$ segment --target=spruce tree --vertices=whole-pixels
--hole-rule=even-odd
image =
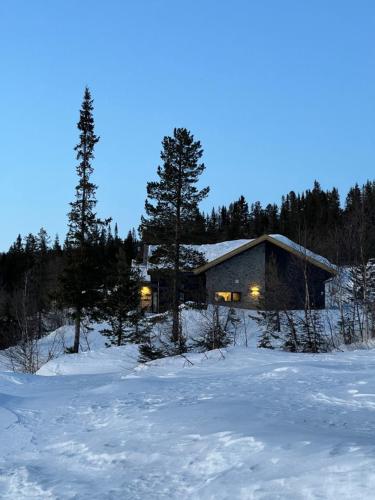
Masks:
[[[153,257],[154,264],[170,270],[172,281],[172,295],[171,299],[172,319],[172,340],[177,345],[183,346],[179,313],[180,299],[180,275],[182,270],[199,265],[203,259],[201,254],[183,246],[184,243],[189,243],[188,239],[191,232],[189,227],[197,212],[198,204],[208,195],[209,187],[199,190],[197,183],[206,166],[200,162],[203,152],[200,141],[194,141],[194,137],[186,128],[175,128],[172,137],[165,136],[162,144],[163,148],[161,155],[163,165],[158,167],[157,172],[159,180],[147,184],[147,199],[145,205],[147,217],[142,217],[141,229],[145,243],[158,243],[158,248]]]
[[[136,325],[138,318],[138,310],[140,302],[140,281],[138,273],[130,266],[124,249],[120,247],[113,271],[109,276],[106,285],[105,297],[101,309],[101,315],[104,320],[108,322],[109,328],[104,329],[102,332],[109,340],[108,346],[113,345],[121,346],[130,341],[135,340]]]
[[[74,310],[75,334],[72,352],[77,353],[79,349],[81,326],[83,317],[95,304],[98,299],[100,280],[100,274],[93,261],[94,248],[98,243],[101,228],[110,221],[99,220],[96,213],[96,192],[97,186],[90,180],[93,173],[92,162],[94,158],[94,149],[99,140],[94,131],[93,100],[89,90],[86,86],[80,113],[80,118],[77,126],[80,132],[80,139],[75,148],[77,155],[78,164],[76,170],[78,177],[78,183],[76,187],[75,200],[70,203],[71,209],[68,215],[68,232],[65,246],[66,254],[66,264],[63,275],[63,292],[65,304]]]
[[[134,231],[129,231],[125,240],[124,241],[124,247],[127,258],[129,265],[130,265],[132,260],[136,257],[136,248],[137,242],[136,240]]]
[[[61,254],[62,250],[60,243],[59,237],[56,233],[55,239],[53,245],[53,251],[57,254]]]

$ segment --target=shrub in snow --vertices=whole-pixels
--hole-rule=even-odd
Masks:
[[[280,311],[259,311],[256,316],[252,316],[256,321],[261,330],[257,345],[260,348],[265,348],[274,349],[273,341],[280,338],[280,332],[281,328],[280,321]]]
[[[201,335],[194,340],[194,346],[202,351],[224,348],[231,344],[232,340],[229,330],[230,326],[234,327],[237,322],[237,318],[233,309],[226,310],[215,304],[214,306],[208,307],[207,310],[202,310],[200,314],[200,325]]]
[[[143,334],[142,342],[139,349],[140,353],[140,362],[143,362],[168,356],[178,355],[187,352],[187,345],[186,338],[182,331],[182,325],[179,321],[180,334],[176,342],[171,335],[172,316],[169,312],[163,314],[153,315],[148,318],[149,323],[149,327]]]
[[[165,352],[161,349],[156,347],[150,340],[146,340],[139,348],[140,355],[139,358],[139,362],[144,363],[153,360],[165,357]]]
[[[289,352],[299,352],[299,340],[298,323],[298,319],[297,314],[293,311],[283,311],[281,314],[282,340],[283,340],[282,349]]]
[[[300,321],[301,327],[301,333],[299,340],[299,348],[300,352],[308,352],[312,353],[327,352],[329,348],[326,336],[325,337],[324,326],[319,311],[306,309]]]

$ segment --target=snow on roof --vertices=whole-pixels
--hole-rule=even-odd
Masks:
[[[236,240],[231,240],[213,244],[189,245],[184,245],[185,247],[202,253],[206,261],[210,262],[250,242],[254,240],[251,239],[240,239]],[[157,247],[156,245],[150,245],[149,248],[148,257],[150,257]]]
[[[202,253],[207,263],[210,262],[254,240],[251,239],[240,239],[238,240],[231,240],[213,244],[193,245],[184,245],[185,247]],[[150,277],[147,271],[153,267],[149,260],[158,245],[149,245],[147,253],[147,261],[143,263],[132,262],[132,267],[138,270],[143,281],[150,281]]]
[[[207,263],[225,255],[230,252],[254,240],[251,239],[239,239],[237,240],[231,240],[213,244],[191,245],[184,245],[185,248],[188,248],[202,253]],[[146,251],[146,261],[142,263],[137,263],[136,261],[132,261],[132,267],[138,270],[143,281],[150,281],[150,276],[147,272],[154,267],[149,261],[150,258],[157,247],[157,245],[149,245]]]
[[[294,242],[285,236],[278,234],[270,234],[269,237],[278,241],[283,244],[288,246],[293,249],[297,251],[302,255],[311,259],[313,259],[335,270],[336,268],[329,260],[309,250],[303,246],[299,244]]]

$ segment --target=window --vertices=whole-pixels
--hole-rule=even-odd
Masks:
[[[241,300],[241,294],[240,292],[220,291],[219,292],[215,292],[215,302],[240,302]]]
[[[147,309],[151,306],[152,298],[152,291],[150,286],[142,286],[140,291],[141,299],[141,308],[143,309],[147,308]]]

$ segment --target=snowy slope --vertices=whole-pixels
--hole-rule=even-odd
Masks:
[[[139,352],[137,346],[132,344],[122,347],[113,347],[109,348],[105,347],[100,349],[83,352],[79,354],[62,355],[50,361],[41,367],[38,371],[38,375],[48,376],[63,375],[90,374],[97,374],[110,373],[127,370],[131,371],[138,363]]]
[[[59,328],[38,341],[39,362],[39,366],[44,365],[50,359],[61,357],[65,358],[64,351],[73,345],[74,339],[74,326],[67,325]],[[80,351],[83,352],[104,348],[105,344],[105,338],[99,331],[104,328],[105,324],[94,324],[91,330],[87,331],[83,327],[80,344]],[[14,370],[21,371],[20,367],[12,366],[10,354],[11,348],[0,352],[0,371]]]
[[[0,497],[11,500],[36,499],[265,499],[373,499],[375,486],[375,358],[372,350],[324,355],[300,355],[238,347],[221,354],[217,352],[189,355],[192,365],[182,358],[171,358],[132,368],[122,363],[119,354],[123,349],[126,360],[126,348],[107,349],[107,364],[113,353],[113,373],[102,373],[98,355],[97,373],[48,377],[0,373]],[[65,369],[72,362],[71,374],[81,365],[81,372],[93,371],[93,355],[67,356]]]

